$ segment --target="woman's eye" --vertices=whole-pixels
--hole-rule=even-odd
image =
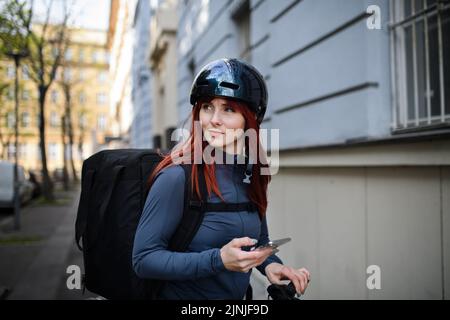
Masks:
[[[234,109],[231,107],[225,107],[225,111],[228,112],[234,112]]]
[[[204,104],[203,106],[202,104],[202,109],[206,110],[209,111],[207,110],[212,110],[212,106],[208,104]]]

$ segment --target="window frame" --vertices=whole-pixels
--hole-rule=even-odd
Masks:
[[[413,13],[407,18],[404,17],[404,0],[396,1],[391,0],[390,4],[391,20],[393,21],[390,25],[390,39],[392,98],[392,117],[391,130],[392,134],[418,131],[438,129],[446,127],[450,127],[450,114],[445,114],[445,82],[450,81],[444,77],[444,64],[442,14],[443,10],[450,10],[450,3],[438,2],[427,8],[427,1],[424,0],[425,8]],[[431,89],[429,61],[429,45],[428,28],[429,20],[433,15],[437,16],[438,35],[439,75],[439,86],[440,116],[431,116],[431,102],[430,93]],[[420,117],[419,112],[419,105],[417,71],[417,61],[416,32],[415,27],[417,21],[423,21],[424,25],[425,76],[426,112],[426,117]],[[406,56],[405,35],[405,30],[408,26],[412,26],[412,40],[414,100],[414,119],[408,119],[408,114],[410,106],[408,99]]]

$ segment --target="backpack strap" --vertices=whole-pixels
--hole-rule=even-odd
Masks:
[[[117,183],[117,180],[120,174],[125,168],[125,166],[121,165],[115,165],[112,171],[112,182],[108,189],[106,194],[105,199],[101,205],[99,212],[99,217],[100,221],[99,225],[103,225],[103,221],[104,217],[106,211],[109,206],[111,198],[112,195]]]
[[[170,242],[169,247],[171,250],[181,252],[185,251],[191,242],[202,222],[204,216],[204,212],[201,207],[191,206],[189,205],[192,197],[193,196],[191,180],[191,165],[181,165],[184,171],[185,175],[184,210],[181,221],[174,234]],[[207,189],[203,170],[203,166],[199,166],[199,185],[203,200],[202,202],[206,202],[207,196]]]
[[[80,198],[78,211],[75,228],[75,234],[76,244],[79,249],[84,250],[80,244],[80,240],[86,229],[87,217],[88,210],[89,204],[89,196],[91,193],[93,178],[95,174],[95,170],[88,170],[82,185]]]
[[[258,211],[257,206],[252,202],[230,203],[225,203],[221,202],[217,203],[208,203],[192,200],[191,200],[189,204],[190,207],[196,207],[200,210],[207,212],[212,212],[210,211],[219,212],[226,212],[247,211]]]
[[[169,249],[175,251],[181,252],[185,251],[191,242],[199,228],[203,220],[205,212],[225,212],[248,211],[257,211],[258,209],[256,205],[252,202],[230,203],[225,203],[221,202],[217,203],[211,203],[207,202],[207,192],[206,183],[203,170],[203,165],[199,166],[199,185],[202,196],[201,200],[197,199],[193,193],[191,179],[191,165],[181,165],[185,173],[185,189],[184,198],[185,200],[183,216],[180,223],[173,236],[169,244]]]
[[[169,250],[173,251],[182,252],[186,250],[199,228],[203,219],[204,213],[201,209],[201,207],[193,207],[189,206],[189,201],[190,203],[192,193],[191,182],[191,165],[181,165],[184,171],[185,175],[184,202],[184,209],[182,218],[169,243]],[[161,291],[166,282],[162,280],[151,279],[153,280],[147,280],[146,287],[147,296],[157,301],[159,292]],[[203,166],[199,166],[199,184],[203,199],[206,199],[207,195],[206,183],[205,182],[203,170]]]

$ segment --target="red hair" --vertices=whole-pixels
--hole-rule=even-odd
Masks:
[[[258,155],[253,161],[253,169],[250,186],[247,189],[247,196],[257,207],[261,218],[265,215],[267,207],[267,186],[271,179],[270,175],[260,175],[261,168],[268,167],[266,159],[266,154],[260,143],[259,130],[259,124],[256,119],[255,115],[244,103],[227,99],[228,103],[237,112],[241,113],[245,120],[245,125],[244,132],[249,129],[253,129],[256,133],[257,143],[253,143],[245,142],[246,150],[253,155]],[[174,156],[180,159],[184,162],[191,163],[192,167],[191,175],[192,179],[192,189],[197,195],[202,200],[198,179],[199,164],[196,164],[194,160],[194,152],[198,152],[195,147],[196,139],[199,135],[195,133],[195,121],[199,121],[200,105],[205,100],[196,102],[192,110],[192,118],[190,135],[188,139],[180,145],[175,146],[171,153],[164,156],[163,160],[156,166],[148,180],[149,188],[152,185],[157,174],[165,168],[175,165],[173,160]],[[215,167],[214,163],[210,164],[204,163],[203,167],[208,196],[213,192],[225,202],[220,192],[215,175]],[[203,163],[203,152],[208,143],[207,141],[203,141],[203,131],[201,135],[202,140],[201,147],[202,154],[201,158]]]

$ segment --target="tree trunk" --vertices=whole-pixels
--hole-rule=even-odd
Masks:
[[[66,94],[67,104],[66,114],[67,120],[67,128],[68,132],[67,132],[69,140],[69,158],[72,172],[73,180],[74,182],[78,182],[78,178],[74,163],[73,154],[74,139],[73,134],[73,130],[71,112],[71,95],[69,90]],[[67,89],[70,90],[70,88]]]
[[[67,162],[66,147],[67,149],[66,140],[66,114],[64,114],[61,118],[61,128],[62,128],[61,132],[62,136],[63,156],[63,186],[65,191],[69,191],[69,179],[67,167]]]
[[[45,129],[44,113],[45,105],[45,98],[48,88],[39,85],[39,102],[40,112],[39,117],[40,121],[39,126],[40,141],[39,146],[40,144],[41,158],[42,167],[43,183],[43,196],[48,200],[54,200],[54,195],[53,190],[54,186],[48,172],[46,154]]]
[[[0,126],[0,142],[2,147],[2,151],[0,156],[0,160],[1,159],[7,160],[6,155],[7,155],[6,150],[9,140],[8,138],[8,141],[4,141],[3,139],[3,135],[1,131],[1,123]]]
[[[83,158],[83,143],[84,132],[81,128],[80,126],[80,133],[78,145],[78,149],[79,157],[81,160],[81,161],[85,160]]]

